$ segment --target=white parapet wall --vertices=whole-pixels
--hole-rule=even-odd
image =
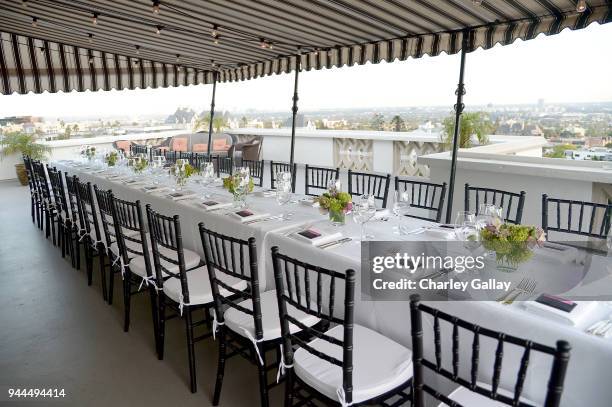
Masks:
[[[112,148],[113,141],[126,140],[137,142],[144,142],[148,140],[160,139],[161,140],[171,137],[189,133],[187,130],[173,130],[168,131],[145,133],[136,133],[117,136],[103,136],[88,138],[73,138],[64,140],[42,141],[39,143],[49,146],[51,150],[47,158],[51,161],[52,160],[70,159],[76,157],[81,146],[86,145],[94,146],[100,150]],[[21,157],[17,155],[3,157],[0,163],[0,180],[15,179],[16,175],[14,165],[21,162]]]

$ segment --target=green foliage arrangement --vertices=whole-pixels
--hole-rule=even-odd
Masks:
[[[351,195],[346,192],[334,191],[332,192],[326,192],[319,196],[315,198],[315,202],[317,202],[322,209],[333,212],[349,212],[352,208],[352,200]]]
[[[229,191],[230,193],[235,194],[237,193],[237,188],[239,184],[240,181],[238,176],[234,175],[235,176],[229,176],[225,178],[223,178],[223,187]],[[248,188],[247,193],[253,192],[252,191],[254,187],[254,182],[252,178],[249,178]]]
[[[480,236],[483,246],[488,250],[496,252],[498,263],[504,263],[512,266],[516,266],[530,259],[533,254],[532,249],[536,246],[542,245],[545,240],[545,232],[540,228],[535,226],[517,225],[504,223],[498,224],[489,224],[480,231]]]
[[[460,123],[459,142],[459,148],[468,148],[472,146],[472,136],[475,134],[480,144],[488,144],[488,134],[492,133],[495,129],[485,112],[466,112],[461,115]],[[453,142],[455,122],[455,116],[453,115],[444,119],[443,124],[444,128],[443,137],[444,137],[443,141],[447,146],[451,146]]]
[[[148,164],[148,160],[145,158],[139,157],[134,160],[133,169],[136,173],[142,173],[143,170],[147,168]]]
[[[96,152],[96,148],[92,146],[87,146],[81,151],[81,155],[82,155],[88,159],[90,160],[95,156]]]
[[[16,154],[20,154],[28,156],[32,159],[37,160],[43,160],[51,149],[47,145],[41,144],[36,142],[36,138],[34,134],[27,134],[19,132],[8,132],[0,136],[0,147],[2,147],[1,153],[2,157]]]
[[[118,158],[118,154],[116,151],[112,151],[108,153],[107,153],[105,157],[105,161],[108,166],[115,166],[117,162]]]

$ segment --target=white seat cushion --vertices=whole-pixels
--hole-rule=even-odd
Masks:
[[[277,339],[281,337],[281,331],[279,313],[278,309],[276,291],[272,290],[260,294],[262,318],[263,338],[265,341]],[[233,331],[243,336],[247,337],[244,331],[246,329],[255,338],[255,333],[254,320],[253,316],[240,311],[234,308],[230,308],[224,313],[224,318],[226,326]],[[299,311],[292,307],[287,307],[292,309],[290,311],[291,315],[302,323],[307,326],[313,326],[321,320],[315,316]],[[239,303],[240,306],[252,310],[252,300],[248,299]],[[290,323],[290,332],[298,332],[300,328]]]
[[[130,240],[124,239],[126,246],[132,250],[139,252],[142,252],[142,245],[139,243]],[[110,249],[115,256],[119,254],[118,244],[113,237],[113,242],[110,247]],[[150,252],[152,249],[150,240],[148,232],[146,234],[148,249]],[[128,251],[128,256],[133,257],[137,256],[137,255]],[[126,232],[126,236],[133,237],[137,234],[134,233],[128,235]],[[136,238],[140,241],[140,235]],[[133,230],[129,232],[134,232]],[[138,233],[140,232],[135,232]]]
[[[413,375],[412,360],[412,353],[409,349],[374,331],[359,325],[354,324],[353,333],[353,403],[358,403],[381,395],[399,386],[409,380]],[[332,400],[338,400],[337,390],[342,388],[343,376],[341,367],[328,362],[301,348],[294,353],[294,364],[295,374],[307,384]],[[343,348],[318,338],[308,343],[313,348],[342,361]],[[329,330],[326,334],[338,339],[343,339],[343,326],[339,325]]]
[[[488,398],[472,391],[467,388],[460,386],[451,393],[448,397],[452,400],[466,407],[507,407],[507,404],[502,403]],[[498,393],[512,398],[514,393],[499,387]],[[534,405],[539,404],[526,399],[522,398],[520,400],[525,403]],[[478,382],[476,383],[483,388],[491,389],[491,386]],[[446,404],[442,403],[438,407],[446,406]]]
[[[130,271],[142,277],[147,276],[145,262],[143,256],[136,256],[129,262]],[[187,249],[183,249],[186,271],[198,266],[201,260],[199,254]],[[162,266],[172,273],[179,273],[179,266],[171,263],[165,260],[160,257],[160,262]],[[159,246],[160,253],[171,259],[176,259],[176,252],[172,250]],[[150,255],[150,264],[154,275],[154,263],[152,251],[149,251]]]
[[[189,292],[189,305],[207,304],[213,302],[213,297],[208,272],[205,265],[196,269],[192,270],[187,273],[187,284]],[[179,278],[171,278],[164,282],[163,289],[164,293],[170,298],[176,302],[180,302],[180,296],[182,292],[181,284]],[[246,281],[231,277],[223,278],[224,282],[235,289],[240,290],[246,289],[247,285]],[[228,294],[227,290],[221,290],[221,293]]]

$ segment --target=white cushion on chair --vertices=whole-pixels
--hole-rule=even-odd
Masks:
[[[129,262],[130,271],[142,277],[147,276],[145,262],[143,256],[136,256]],[[183,249],[186,270],[189,270],[197,266],[201,261],[200,256],[196,253],[187,249]],[[160,257],[161,265],[171,272],[179,274],[179,266],[169,262]],[[160,253],[172,259],[176,259],[176,252],[172,250],[159,246]],[[153,273],[154,265],[153,254],[150,250],[150,263]]]
[[[276,339],[281,337],[281,331],[277,298],[275,290],[260,293],[262,319],[263,337],[265,341]],[[233,331],[241,335],[247,337],[243,329],[246,329],[255,339],[255,333],[254,320],[253,316],[230,307],[224,314],[224,318],[226,326]],[[307,326],[312,326],[316,324],[321,320],[317,317],[300,311],[292,307],[287,307],[292,309],[288,312],[295,318]],[[248,299],[239,303],[240,306],[252,310],[252,300]],[[290,332],[296,332],[301,330],[296,326],[290,323]]]
[[[413,375],[412,360],[412,351],[384,336],[370,329],[355,324],[353,330],[353,390],[352,397],[353,403],[365,401],[381,395],[399,386],[409,380]],[[294,353],[294,364],[295,374],[308,385],[333,400],[338,400],[337,390],[342,387],[343,379],[342,368],[324,360],[301,348]],[[317,338],[309,343],[312,348],[343,361],[343,351],[342,347],[334,345],[325,340]],[[338,339],[343,339],[343,326],[339,325],[327,331],[328,335]]]
[[[465,387],[460,386],[451,393],[448,397],[452,400],[466,407],[507,407],[508,405],[494,400],[474,392]],[[512,398],[514,393],[499,387],[498,393]],[[528,404],[537,405],[532,401],[528,400],[521,397],[521,401]],[[489,389],[492,387],[481,382],[477,382],[478,385],[485,388]],[[446,404],[442,403],[438,407],[446,406]]]
[[[213,297],[208,272],[205,266],[187,272],[187,284],[189,292],[189,305],[207,304],[213,302]],[[170,278],[164,282],[163,289],[164,293],[170,298],[176,302],[180,302],[180,296],[182,292],[181,284],[179,278]],[[228,276],[222,280],[230,286],[237,290],[242,290],[246,289],[247,285],[246,281]],[[230,293],[222,289],[221,293],[227,295]]]
[[[139,243],[132,241],[133,240],[124,239],[126,246],[132,250],[142,252],[142,246],[140,242]],[[113,237],[113,243],[111,244],[110,249],[115,256],[119,254],[118,244]],[[150,234],[146,233],[147,242],[148,246],[148,250],[151,251],[152,249],[149,235]],[[135,235],[140,233],[138,232],[130,234],[125,234],[130,237],[136,238],[140,241],[140,236]],[[128,256],[132,257],[136,257],[137,255],[128,251]],[[129,232],[135,232],[134,230]]]

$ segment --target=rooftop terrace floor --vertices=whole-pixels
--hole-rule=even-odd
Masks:
[[[31,221],[28,188],[20,186],[16,181],[0,181],[0,405],[29,405],[24,400],[8,402],[8,388],[52,388],[65,389],[66,397],[55,401],[33,401],[33,405],[98,406],[116,405],[121,406],[210,406],[216,373],[217,345],[211,338],[196,344],[198,392],[191,395],[188,386],[189,377],[184,322],[175,318],[167,322],[165,360],[159,361],[155,355],[148,295],[132,297],[132,322],[129,333],[123,333],[123,310],[120,277],[116,276],[114,305],[109,306],[102,299],[99,274],[94,263],[94,284],[88,288],[85,272],[73,269],[68,258],[62,260],[60,252]],[[227,361],[220,405],[230,406],[259,404],[257,369],[242,358],[238,357]],[[284,389],[280,386],[272,390],[270,404],[280,406]]]

